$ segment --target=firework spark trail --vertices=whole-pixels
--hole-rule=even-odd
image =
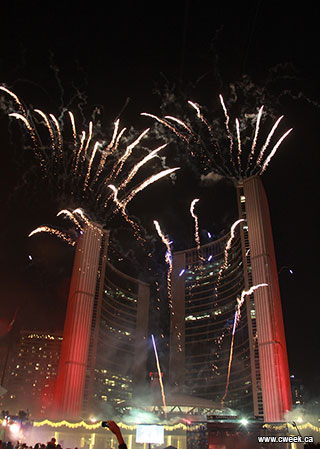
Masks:
[[[80,145],[79,149],[77,153],[76,160],[74,168],[74,174],[76,174],[78,170],[79,165],[80,155],[82,151],[84,143],[86,136],[86,135],[85,131],[82,131],[81,142],[80,140]]]
[[[242,173],[241,166],[241,143],[240,128],[240,124],[238,119],[235,120],[236,126],[237,135],[238,149],[238,155],[237,159],[238,163],[239,172],[238,172],[241,177],[241,171]]]
[[[33,110],[40,115],[43,119],[47,128],[48,128],[49,134],[51,139],[52,149],[56,148],[55,147],[55,139],[54,132],[48,118],[44,112],[38,109]]]
[[[189,104],[196,110],[198,118],[201,119],[202,114],[201,113],[199,106],[195,103],[189,100],[188,103]]]
[[[232,333],[232,334],[229,359],[228,366],[227,379],[225,391],[223,396],[221,400],[221,406],[223,409],[224,405],[224,402],[226,398],[228,391],[228,390],[230,379],[231,366],[233,357],[234,339],[234,333]]]
[[[182,139],[188,143],[189,143],[189,139],[184,136],[184,135],[174,128],[171,124],[164,120],[152,114],[146,113],[141,113],[140,115],[149,117],[154,119],[168,128],[175,134]]]
[[[209,132],[210,136],[212,140],[214,139],[214,135],[212,129],[210,125],[205,118],[201,112],[201,111],[198,105],[195,103],[189,100],[188,103],[189,104],[196,110],[198,118],[205,124]]]
[[[84,183],[83,191],[85,191],[88,186],[88,182],[90,177],[91,167],[92,169],[92,164],[96,154],[97,150],[99,146],[99,142],[96,142],[93,149],[90,160],[88,166],[87,172]]]
[[[46,171],[46,166],[45,161],[43,157],[38,148],[38,145],[34,130],[30,123],[26,117],[18,113],[11,113],[10,112],[9,117],[13,117],[19,120],[23,121],[23,122],[26,126],[30,134],[34,147],[35,153],[38,158],[39,159],[41,168],[45,171]]]
[[[95,230],[101,235],[99,236],[103,236],[103,232],[101,228],[91,221],[89,220],[84,211],[82,208],[77,208],[73,210],[72,213],[74,215],[76,214],[80,216],[83,221],[86,225],[88,227],[93,230]]]
[[[124,207],[124,209],[127,205],[136,195],[138,193],[145,189],[146,187],[155,182],[166,176],[171,174],[176,171],[180,169],[180,167],[175,167],[177,168],[167,169],[154,175],[153,175],[138,186],[138,187],[131,191],[131,193],[123,200],[121,202]]]
[[[200,239],[199,234],[199,229],[198,218],[196,214],[194,212],[195,205],[198,203],[199,199],[195,199],[191,202],[190,209],[190,213],[194,219],[195,225],[195,240],[197,248],[198,257],[201,262],[204,262],[205,260],[201,255]]]
[[[159,152],[168,145],[164,144],[151,152],[144,158],[138,163],[135,165],[131,171],[128,176],[119,187],[119,190],[122,190],[132,179],[141,167],[156,156],[158,152]]]
[[[148,128],[142,132],[134,142],[127,146],[126,151],[116,163],[113,168],[110,175],[106,180],[106,184],[108,183],[110,179],[115,178],[113,179],[117,178],[122,169],[123,166],[126,161],[132,153],[133,149],[138,145],[143,137],[149,132],[150,128]]]
[[[276,152],[278,148],[282,142],[292,130],[294,128],[291,128],[282,136],[276,144],[271,152],[265,161],[262,167],[260,174],[263,174],[272,158]]]
[[[116,139],[116,141],[114,146],[113,151],[116,151],[118,147],[120,140],[122,137],[124,133],[127,129],[128,128],[123,128],[118,135]]]
[[[257,142],[258,134],[259,134],[260,122],[262,117],[263,111],[264,106],[261,106],[261,107],[258,114],[256,124],[254,138],[252,144],[251,150],[248,159],[246,172],[246,174],[249,169],[249,166],[252,158],[255,152]]]
[[[241,308],[244,302],[246,296],[250,296],[255,290],[261,287],[264,287],[269,285],[266,283],[260,283],[262,284],[258,284],[251,287],[247,290],[243,290],[239,299],[237,297],[237,303],[236,316],[235,314],[236,320],[236,325],[234,325],[234,328],[233,333],[235,330],[235,328],[237,325],[241,315],[240,312],[241,312]]]
[[[169,239],[166,237],[162,231],[158,221],[154,220],[153,222],[157,231],[157,232],[167,249],[165,256],[165,260],[169,267],[167,274],[167,289],[168,293],[169,307],[171,311],[172,316],[174,313],[173,309],[172,296],[171,288],[172,284],[172,252]]]
[[[102,171],[105,164],[108,153],[112,148],[113,147],[116,140],[117,135],[118,131],[119,125],[120,120],[119,119],[115,122],[114,126],[114,130],[112,138],[109,144],[106,148],[107,149],[103,150],[98,169],[96,174],[95,181],[97,181]]]
[[[185,122],[182,121],[175,117],[171,116],[166,116],[163,118],[174,121],[179,124],[183,127],[194,137],[196,137],[195,136],[192,130],[189,126],[187,126]]]
[[[110,184],[108,186],[113,192],[114,193],[113,200],[117,206],[120,210],[124,210],[123,209],[122,203],[118,200],[118,190],[114,185]]]
[[[243,219],[238,219],[232,226],[230,230],[230,236],[227,242],[226,247],[224,253],[224,262],[219,271],[215,288],[215,293],[217,298],[218,293],[218,289],[220,285],[222,275],[223,271],[227,268],[229,255],[230,248],[235,235],[235,230],[236,228],[240,223],[246,221]]]
[[[24,117],[27,117],[27,113],[18,97],[11,91],[5,87],[4,86],[0,86],[0,90],[1,90],[5,92],[11,96],[15,101],[18,105],[18,106]]]
[[[89,123],[89,125],[88,138],[86,144],[84,148],[82,159],[82,161],[86,161],[85,160],[87,156],[87,153],[89,146],[90,143],[92,138],[93,128],[93,124],[91,120]]]
[[[229,126],[229,123],[230,119],[228,114],[227,109],[225,105],[224,100],[221,94],[219,96],[220,102],[222,106],[224,112],[225,118],[225,125],[227,133],[228,138],[230,143],[229,151],[230,155],[230,160],[235,170],[235,166],[233,158],[233,141]]]
[[[64,209],[57,213],[57,217],[61,215],[66,215],[77,227],[83,231],[83,227],[80,223],[76,218],[73,212],[68,211],[70,210]]]
[[[13,117],[19,120],[23,121],[27,128],[30,133],[32,139],[36,148],[38,147],[36,138],[34,130],[30,123],[26,117],[18,113],[11,113],[10,112],[9,117]]]
[[[74,141],[74,153],[76,153],[77,141],[76,127],[75,122],[74,116],[72,112],[70,111],[68,111],[69,116],[72,128],[73,137]]]
[[[113,185],[111,184],[107,186],[113,191],[113,200],[117,207],[117,209],[113,212],[116,213],[119,209],[121,213],[126,222],[131,226],[134,232],[134,235],[141,244],[143,245],[146,241],[142,236],[141,234],[141,230],[137,223],[131,219],[129,217],[123,205],[118,199],[118,189]],[[106,202],[107,204],[108,198]],[[106,208],[106,204],[105,205]]]
[[[62,140],[62,136],[60,126],[58,121],[54,115],[53,114],[49,114],[50,117],[55,125],[57,131],[58,141],[58,147],[60,155],[61,160],[63,157]]]
[[[161,370],[158,355],[155,340],[153,334],[151,336],[154,350],[156,362],[160,385],[162,398],[165,413],[165,417],[167,420],[167,410],[166,401],[163,383],[162,380]]]
[[[211,138],[213,147],[216,148],[215,152],[221,159],[223,165],[229,175],[232,176],[232,175],[229,169],[225,164],[225,159],[221,151],[218,151],[217,147],[214,141],[214,137],[213,132],[211,127],[207,121],[202,114],[200,109],[198,105],[194,102],[188,101],[189,104],[195,109],[197,113],[197,117],[206,125],[209,131]],[[215,163],[216,166],[219,167],[218,164]],[[229,117],[227,119],[229,122]],[[215,162],[214,160],[211,162]]]
[[[84,211],[82,208],[75,208],[72,213],[75,215],[75,214],[79,215],[84,222],[88,227],[92,227],[93,225],[91,221],[89,220]]]
[[[37,233],[45,232],[56,236],[59,238],[60,238],[65,241],[72,246],[75,246],[75,241],[74,241],[66,234],[56,229],[45,226],[42,226],[37,228],[30,233],[28,237],[30,237],[36,234]]]
[[[126,130],[128,128],[123,128],[118,135],[116,139],[116,141],[114,147],[112,148],[112,152],[115,152],[118,148],[120,141],[120,140],[122,136]],[[113,171],[114,173],[115,166],[114,166],[111,173],[108,177],[106,181],[105,182],[105,186],[107,183],[112,177]],[[108,197],[106,200],[105,208],[108,201]],[[105,164],[105,161],[104,162]]]
[[[243,290],[240,298],[237,298],[237,304],[233,322],[232,336],[231,341],[229,358],[227,376],[226,386],[224,394],[221,400],[221,405],[223,408],[225,399],[227,395],[230,380],[231,366],[233,358],[234,342],[235,331],[237,326],[240,319],[241,305],[242,307],[245,297],[250,295],[257,289],[261,287],[268,286],[265,282],[251,287],[249,290]]]
[[[272,137],[278,126],[283,117],[284,116],[282,116],[278,118],[278,119],[275,123],[267,137],[267,138],[264,145],[262,147],[259,154],[256,164],[260,166],[261,165],[261,161],[263,157],[264,153],[268,146]]]

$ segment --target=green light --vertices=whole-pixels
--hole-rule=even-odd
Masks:
[[[243,417],[240,421],[241,424],[245,426],[249,423],[247,419],[244,418]]]

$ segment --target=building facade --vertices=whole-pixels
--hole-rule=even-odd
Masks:
[[[170,353],[170,383],[178,389],[185,388],[187,394],[210,399],[220,406],[227,384],[227,374],[230,354],[231,338],[236,301],[244,288],[241,236],[237,230],[228,258],[228,265],[222,273],[221,269],[225,259],[225,248],[229,238],[229,234],[212,243],[202,246],[200,255],[196,249],[175,253],[173,257],[173,279],[172,283],[173,305],[173,313],[171,317]],[[251,376],[249,333],[245,303],[241,311],[241,317],[235,334],[232,367],[225,404],[228,408],[239,409],[250,414],[253,409],[253,396]],[[199,255],[205,261],[199,263]]]
[[[99,225],[90,222],[85,228],[77,244],[66,315],[61,354],[57,379],[52,417],[56,419],[76,419],[104,413],[106,409],[119,404],[123,401],[129,399],[146,375],[146,366],[147,354],[146,345],[149,305],[149,286],[120,272],[108,262],[107,254],[109,235],[108,231],[103,231]]]
[[[191,394],[207,398],[251,416],[256,416],[268,422],[283,421],[286,412],[292,408],[286,346],[277,271],[267,198],[260,177],[254,176],[243,181],[237,188],[239,215],[242,221],[236,229],[226,261],[225,249],[230,236],[229,234],[214,242],[201,247],[200,253],[195,249],[175,253],[173,257],[173,276],[172,280],[173,312],[171,316],[170,345],[170,384],[177,388],[184,388]],[[242,291],[259,284],[268,284],[246,297],[241,309],[241,316],[232,338],[235,310]],[[228,376],[230,362],[231,370]]]
[[[99,314],[99,331],[95,342],[94,361],[88,371],[84,394],[84,409],[89,411],[95,415],[103,416],[106,411],[110,412],[110,407],[116,407],[131,400],[134,392],[144,385],[147,374],[147,342],[149,303],[149,285],[124,274],[108,263],[105,271],[104,286]]]
[[[31,411],[33,417],[47,417],[51,407],[52,407],[60,353],[62,341],[62,332],[49,332],[29,331],[25,330],[20,332],[20,339],[11,358],[7,371],[7,382],[6,386],[7,392],[4,398],[6,407],[13,415],[20,410]]]

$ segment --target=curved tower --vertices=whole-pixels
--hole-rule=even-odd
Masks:
[[[244,288],[244,282],[241,239],[238,226],[229,255],[227,268],[219,274],[224,261],[225,249],[229,234],[212,243],[202,246],[200,252],[204,263],[200,263],[197,248],[173,254],[173,272],[172,289],[174,313],[171,317],[170,348],[170,384],[180,389],[184,387],[188,394],[209,399],[220,405],[226,388],[232,329],[237,299]],[[245,303],[241,311],[241,318],[235,336],[231,375],[225,406],[235,409],[239,409],[249,414],[253,414],[253,396],[251,375],[249,335]]]
[[[146,375],[148,317],[149,309],[149,285],[120,272],[108,262],[107,255],[109,232],[101,229],[97,224],[87,225],[77,243],[67,308],[52,415],[53,419],[75,419],[104,411],[105,406],[115,406],[131,398],[133,391],[139,388],[144,382]]]
[[[232,327],[237,299],[243,290],[259,284],[268,284],[268,286],[256,289],[251,296],[247,296],[241,308],[241,317],[235,332],[230,378],[224,405],[252,416],[256,416],[268,422],[283,421],[286,413],[292,406],[286,345],[277,270],[268,204],[261,179],[256,175],[241,182],[237,187],[239,215],[244,221],[237,227],[230,251],[227,265],[220,278],[219,273],[224,261],[224,252],[229,234],[212,243],[202,246],[199,253],[194,249],[174,253],[172,281],[173,313],[171,317],[170,340],[170,382],[173,387],[186,389],[189,394],[207,398],[219,403],[223,399],[226,389]],[[200,263],[200,256],[204,261]]]

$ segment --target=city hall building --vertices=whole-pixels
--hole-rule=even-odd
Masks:
[[[169,380],[166,385],[172,394],[181,394],[211,401],[211,414],[216,409],[227,414],[231,410],[248,417],[257,417],[266,422],[283,422],[286,413],[292,406],[286,346],[276,263],[267,198],[260,177],[254,176],[242,181],[237,188],[239,218],[243,220],[236,228],[226,263],[225,252],[230,233],[202,247],[178,252],[173,254],[172,287],[172,312],[170,317]],[[107,257],[109,234],[97,224],[87,223],[77,243],[67,309],[59,362],[56,372],[55,391],[49,416],[55,420],[66,419],[75,420],[103,415],[109,406],[116,407],[129,404],[136,389],[144,386],[147,378],[148,326],[150,289],[148,284],[124,274],[111,265]],[[245,297],[236,327],[233,323],[238,299],[243,291],[259,284],[267,284]]]

